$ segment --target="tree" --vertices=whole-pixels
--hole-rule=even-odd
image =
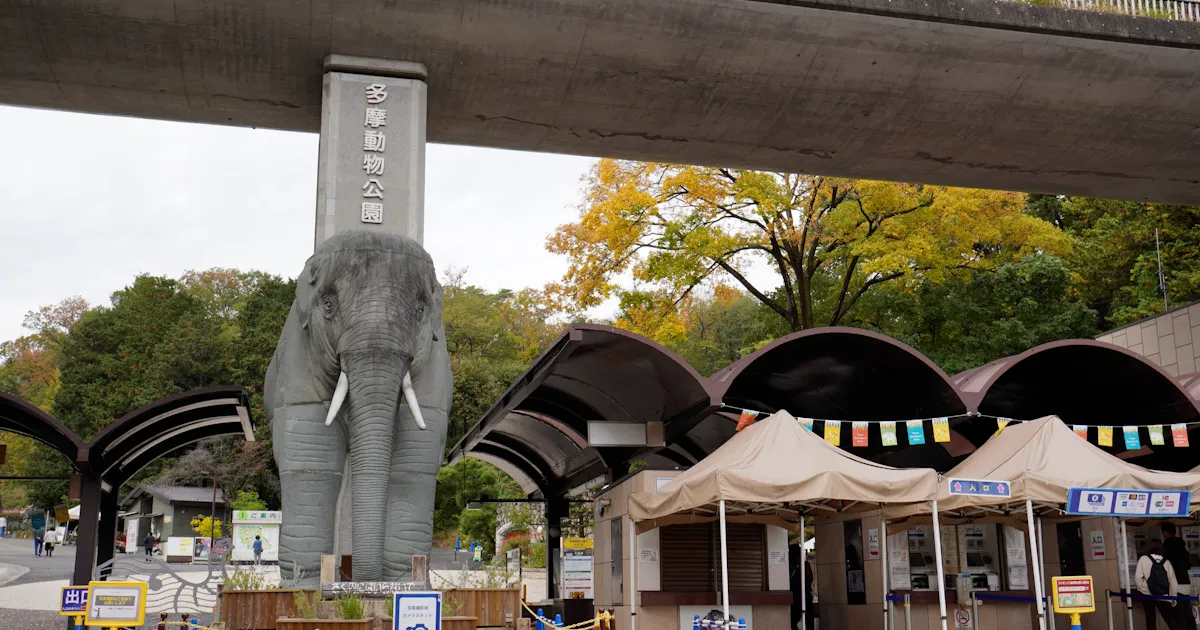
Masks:
[[[616,281],[625,273],[678,304],[698,286],[716,280],[735,283],[784,319],[791,330],[840,324],[870,290],[891,283],[939,282],[959,272],[988,269],[1038,251],[1066,253],[1069,241],[1050,224],[1023,212],[1025,198],[1015,193],[712,168],[605,160],[594,165],[586,184],[584,206],[578,222],[559,227],[546,242],[549,251],[567,256],[571,264],[562,281],[549,288],[557,306],[565,310],[590,309],[621,290]],[[754,264],[768,267],[782,290],[772,293],[770,285],[753,279]]]
[[[211,438],[178,458],[156,479],[156,483],[205,485],[212,484],[221,489],[222,495],[227,501],[234,497],[242,501],[241,491],[262,486],[272,487],[277,494],[278,483],[277,478],[269,468],[270,454],[260,442],[245,442],[240,438]],[[254,502],[260,502],[256,490],[253,495]],[[229,505],[229,509],[239,509]]]
[[[1062,259],[1040,253],[1017,262],[1002,265],[992,272],[976,274],[969,279],[952,278],[942,284],[924,283],[911,293],[895,290],[882,291],[864,303],[860,313],[865,318],[851,323],[880,330],[912,345],[952,374],[984,364],[1001,357],[1013,355],[1040,344],[1065,338],[1089,338],[1097,334],[1097,314],[1078,296],[1071,271]]]
[[[234,511],[262,511],[267,509],[267,503],[261,499],[256,491],[250,490],[239,490],[236,497],[230,504],[230,509]]]
[[[211,516],[197,516],[189,522],[194,531],[202,537],[209,538],[221,538],[223,534],[223,521],[219,519],[214,520]]]
[[[483,542],[485,549],[485,557],[491,557],[495,552],[495,540],[497,508],[496,504],[484,503],[479,510],[466,510],[467,502],[485,498],[519,498],[523,496],[519,486],[503,472],[484,462],[470,458],[465,458],[454,465],[443,467],[438,476],[438,491],[435,498],[434,527],[435,534],[444,536],[456,531],[467,540]]]

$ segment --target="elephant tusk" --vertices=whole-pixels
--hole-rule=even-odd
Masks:
[[[348,389],[348,377],[343,370],[339,376],[326,418],[325,425],[330,426],[338,413],[345,399]]]
[[[413,388],[411,376],[411,372],[406,372],[402,382],[402,389],[406,400],[415,423],[422,430],[426,430],[426,425],[423,418],[417,397]]]

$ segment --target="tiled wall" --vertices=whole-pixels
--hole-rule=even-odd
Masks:
[[[1189,306],[1177,309],[1154,318],[1144,320],[1100,336],[1098,340],[1122,347],[1144,356],[1163,367],[1172,376],[1186,375],[1197,371],[1197,357],[1200,353],[1200,302]]]

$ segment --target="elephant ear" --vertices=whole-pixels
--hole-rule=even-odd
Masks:
[[[319,285],[325,265],[325,255],[314,255],[308,259],[300,276],[297,280],[296,297],[295,303],[300,319],[302,329],[307,330],[309,327],[311,315],[316,297],[316,289]]]

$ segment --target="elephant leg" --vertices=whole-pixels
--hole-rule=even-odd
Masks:
[[[324,423],[326,408],[320,404],[290,406],[276,410],[273,428],[274,449],[279,467],[283,504],[283,523],[280,534],[279,562],[283,578],[300,579],[298,586],[310,588],[320,585],[320,555],[333,554],[337,499],[342,480],[347,448],[344,428],[338,423],[327,427]]]
[[[405,580],[411,571],[411,558],[415,555],[429,555],[432,543],[434,502],[437,476],[444,457],[447,410],[421,405],[422,414],[427,424],[427,431],[416,428],[405,410],[401,410],[390,473],[387,513],[387,534],[384,541],[383,560],[384,580]]]

